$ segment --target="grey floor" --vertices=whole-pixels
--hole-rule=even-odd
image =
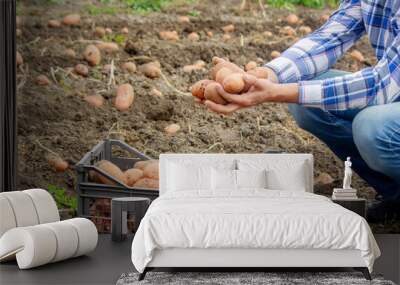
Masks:
[[[112,242],[109,235],[99,235],[99,242],[96,250],[87,256],[83,256],[72,259],[27,270],[19,270],[15,262],[4,263],[0,265],[0,285],[16,285],[27,284],[31,285],[44,284],[115,284],[122,273],[127,272],[132,272],[134,268],[131,262],[130,255],[132,238],[120,243]]]
[[[4,263],[0,265],[0,285],[8,285],[27,284],[31,285],[54,284],[115,284],[121,274],[125,272],[132,272],[134,269],[130,259],[130,249],[132,238],[120,243],[111,242],[110,235],[99,235],[99,243],[96,250],[87,256],[85,256],[28,270],[19,270],[15,262]],[[377,260],[375,264],[375,273],[383,274],[386,279],[391,280],[400,285],[400,235],[376,235],[376,239],[382,252],[382,257]]]

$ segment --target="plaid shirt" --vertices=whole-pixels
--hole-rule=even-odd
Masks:
[[[284,52],[280,57],[265,65],[275,71],[281,83],[299,82],[299,104],[331,110],[342,110],[354,108],[362,108],[370,105],[387,104],[400,99],[400,0],[343,0],[337,11],[331,15],[329,20],[320,28],[298,42]],[[375,66],[366,68],[352,74],[321,80],[311,80],[315,77],[329,69],[364,33],[368,34],[369,40],[379,61]]]

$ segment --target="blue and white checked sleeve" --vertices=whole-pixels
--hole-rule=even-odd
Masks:
[[[288,83],[297,82],[303,80],[309,80],[326,71],[366,32],[363,24],[360,0],[353,1],[345,0],[323,26],[298,42],[288,49],[279,57],[266,64],[266,67],[273,69],[281,83]]]

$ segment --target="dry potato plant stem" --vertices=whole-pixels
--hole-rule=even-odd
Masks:
[[[167,85],[173,90],[179,94],[185,96],[192,96],[191,93],[187,92],[184,92],[179,90],[171,84],[165,75],[161,72],[161,75]]]
[[[115,80],[114,71],[115,67],[114,64],[114,60],[111,60],[110,76],[109,79],[108,85],[109,89],[110,87],[115,85],[116,84]]]
[[[36,144],[37,143],[39,147],[48,152],[58,157],[59,157],[61,156],[57,153],[46,147],[42,144],[41,143],[39,140],[36,140]]]
[[[205,153],[211,150],[215,147],[219,145],[219,147],[220,145],[223,151],[224,147],[222,143],[218,142],[213,144],[211,146],[205,150],[201,151],[201,153]]]
[[[261,9],[263,17],[266,18],[266,14],[264,6],[261,0],[258,0],[259,5]]]

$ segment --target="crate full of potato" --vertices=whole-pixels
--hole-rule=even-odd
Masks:
[[[79,216],[88,217],[92,216],[90,210],[98,199],[111,199],[115,197],[125,197],[129,196],[142,197],[146,197],[152,200],[158,197],[159,193],[158,189],[159,185],[159,165],[158,160],[149,157],[122,141],[110,139],[106,139],[98,144],[82,158],[80,162],[76,165],[77,175],[78,213]]]

